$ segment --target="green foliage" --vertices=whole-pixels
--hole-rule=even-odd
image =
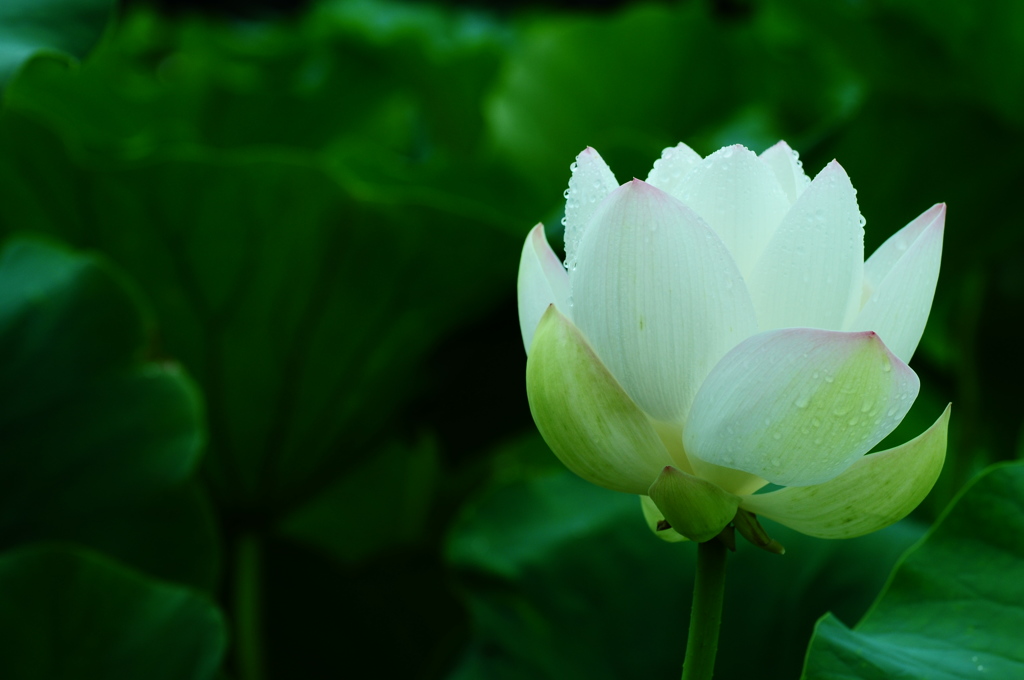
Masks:
[[[818,624],[808,652],[804,675],[806,679],[845,678],[871,679],[910,678],[962,679],[987,675],[1006,679],[1024,673],[1024,654],[1019,633],[1024,623],[1024,482],[1024,464],[1004,464],[988,470],[965,489],[928,535],[899,562],[886,588],[864,618],[852,630],[828,614]]]
[[[215,678],[226,642],[223,621],[215,606],[202,597],[182,587],[157,583],[95,554],[56,546],[45,545],[14,550],[0,556],[0,587],[5,605],[0,609],[0,676],[13,679],[85,680],[114,678],[145,678],[153,680],[206,680]]]
[[[99,39],[116,5],[116,0],[6,0],[0,7],[0,90],[17,71],[20,65],[36,53],[46,52],[64,59],[71,57],[83,57]]]
[[[190,613],[160,629],[168,648],[135,647],[140,677],[210,677],[223,642],[210,605],[154,576],[215,594],[237,642],[223,671],[232,677],[566,678],[677,675],[688,614],[692,545],[665,545],[648,534],[634,498],[604,492],[569,477],[534,435],[523,389],[524,364],[513,302],[518,255],[527,229],[543,219],[555,244],[569,162],[586,145],[597,147],[622,180],[645,175],[662,148],[684,139],[702,153],[735,141],[759,150],[783,137],[799,150],[811,175],[837,157],[857,185],[870,249],[935,201],[949,203],[946,255],[931,321],[913,363],[924,383],[919,403],[884,447],[910,439],[954,401],[947,469],[917,518],[929,522],[975,471],[1020,449],[1024,437],[1012,386],[1024,382],[1024,363],[1008,326],[1024,299],[1019,220],[1010,200],[1024,178],[1016,160],[1024,150],[1024,12],[1015,0],[974,5],[947,0],[637,4],[605,13],[513,10],[506,17],[420,4],[330,0],[291,17],[245,22],[127,10],[88,59],[74,63],[100,35],[112,2],[4,0],[0,13],[0,235],[8,244],[0,263],[0,551],[0,564],[29,564],[41,574],[31,587],[0,582],[0,602],[18,592],[19,609],[0,608],[1,664],[26,662],[62,620],[16,628],[51,601],[43,581],[80,569],[90,594],[120,602],[117,620],[157,626],[156,605],[131,608],[118,592],[144,605],[174,592]],[[764,658],[779,677],[795,677],[814,620],[830,608],[846,624],[856,621],[917,529],[910,524],[852,542],[817,542],[771,527],[789,552],[782,558],[743,548],[731,559],[720,674],[764,674]],[[826,623],[839,639],[862,644],[872,630]],[[27,547],[41,539],[74,543],[106,555]],[[118,629],[95,627],[96,649],[121,644]],[[89,255],[34,238],[6,239],[26,232],[59,240]],[[881,603],[867,621],[883,621]]]
[[[46,242],[24,238],[10,241],[0,254],[0,350],[5,358],[0,373],[0,424],[4,445],[0,463],[0,549],[36,540],[71,540],[103,550],[156,575],[208,588],[212,587],[216,568],[216,540],[203,496],[188,483],[203,446],[202,404],[193,383],[173,363],[142,361],[149,326],[136,290],[99,257],[75,254]]]
[[[693,543],[668,544],[646,529],[637,497],[596,488],[561,469],[549,473],[499,481],[463,510],[449,537],[446,554],[455,569],[471,615],[473,630],[469,650],[451,679],[492,678],[566,678],[672,677],[678,674],[685,645],[695,560]],[[737,554],[729,556],[724,619],[717,672],[722,677],[792,678],[799,672],[804,646],[816,618],[829,609],[850,622],[862,615],[867,597],[879,589],[891,565],[921,532],[909,523],[850,541],[820,541],[774,525],[767,528],[788,549],[785,557],[769,554],[740,541]],[[533,439],[530,446],[542,451],[544,443]]]

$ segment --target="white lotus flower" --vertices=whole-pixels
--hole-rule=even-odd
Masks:
[[[944,461],[949,408],[920,437],[893,449],[865,455],[904,418],[917,395],[920,381],[907,365],[925,328],[939,269],[946,206],[935,205],[890,238],[865,262],[863,258],[863,223],[852,184],[835,160],[810,181],[793,151],[781,141],[759,156],[741,146],[725,147],[703,159],[684,144],[665,150],[645,182],[635,179],[620,186],[596,150],[586,149],[572,166],[565,215],[566,267],[554,255],[539,224],[527,237],[519,271],[519,317],[528,357],[527,382],[530,407],[539,430],[553,451],[574,473],[602,487],[641,495],[649,524],[673,527],[658,534],[671,540],[709,540],[745,511],[770,518],[809,535],[830,538],[854,537],[882,528],[907,515],[930,492]],[[755,495],[768,481],[786,488]]]

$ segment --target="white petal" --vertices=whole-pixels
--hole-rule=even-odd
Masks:
[[[939,273],[946,211],[944,204],[938,204],[888,239],[865,264],[865,292],[868,296],[858,315],[850,325],[850,330],[872,330],[878,333],[889,348],[904,361],[909,362],[923,334],[933,299]]]
[[[939,476],[945,457],[950,407],[929,429],[913,440],[897,447],[865,456],[836,478],[819,485],[788,488],[766,494],[745,496],[742,503],[743,508],[815,537],[834,539],[856,537],[884,528],[908,515],[928,494]]]
[[[760,160],[771,168],[784,192],[791,203],[795,202],[810,183],[810,179],[806,174],[797,152],[790,147],[785,141],[780,141],[759,155]]]
[[[681,424],[701,382],[722,355],[756,329],[753,309],[744,283],[724,245],[701,219],[680,202],[640,180],[633,180],[610,195],[594,218],[580,246],[577,268],[569,272],[575,322],[608,368],[638,405],[657,420]]]
[[[685,448],[690,457],[745,471],[784,487],[820,484],[839,475],[886,436],[903,419],[917,395],[920,383],[915,373],[888,349],[874,332],[851,333],[797,328],[764,332],[749,339],[727,354],[709,375],[696,398],[683,431]]]
[[[792,327],[806,327],[840,330],[860,303],[863,273],[863,222],[857,204],[855,191],[842,167],[834,161],[821,171],[787,214],[764,251],[748,282],[761,330]]]
[[[701,161],[701,156],[684,143],[680,143],[676,146],[664,149],[660,159],[656,160],[646,180],[650,184],[671,195],[677,195],[681,188],[683,179],[689,171],[696,167]]]
[[[581,239],[593,215],[604,198],[619,186],[612,172],[596,150],[588,146],[570,167],[572,172],[568,188],[565,193],[566,202],[565,213],[563,220],[566,257],[565,264],[571,269],[575,264],[576,253]]]
[[[941,203],[933,206],[890,237],[880,246],[876,250],[865,263],[864,275],[865,283],[873,288],[877,288],[898,262],[927,229],[935,224],[944,225],[946,213],[946,205]]]
[[[690,207],[716,231],[731,253],[741,273],[745,276],[752,270],[760,254],[789,208],[790,204],[772,170],[747,149],[739,145],[722,148],[707,157],[684,177],[672,195]]]
[[[547,311],[538,326],[527,363],[527,394],[532,415],[541,434],[553,451],[568,468],[587,481],[614,490],[645,495],[663,467],[673,462],[647,417],[629,398],[593,351],[576,327],[552,305]]]
[[[569,282],[567,273],[548,243],[543,226],[539,223],[528,235],[522,251],[517,282],[517,295],[519,318],[524,345],[528,354],[536,327],[547,308],[553,304],[564,314],[571,317],[569,305]]]

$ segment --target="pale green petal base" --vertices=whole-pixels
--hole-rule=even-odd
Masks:
[[[741,500],[741,508],[771,519],[810,536],[832,539],[851,538],[877,531],[905,517],[927,496],[939,476],[945,457],[950,406],[927,431],[903,445],[864,457],[835,479],[819,485],[789,488],[765,494],[744,496]]]
[[[641,506],[644,518],[650,530],[658,537],[667,542],[672,543],[688,541],[688,539],[671,528],[663,529],[658,528],[660,523],[667,521],[663,514],[652,499],[647,495],[640,496]]]
[[[681,471],[671,466],[666,466],[650,489],[648,494],[675,531],[696,542],[708,541],[715,537],[732,521],[740,502],[739,497],[726,492],[712,483]]]
[[[640,495],[645,494],[664,466],[672,464],[672,459],[647,416],[629,397],[597,356],[576,327],[552,305],[543,316],[535,332],[527,364],[527,394],[533,418],[542,436],[553,451],[568,468],[587,481],[611,489]]]

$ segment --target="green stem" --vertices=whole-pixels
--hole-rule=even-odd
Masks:
[[[261,634],[260,603],[261,575],[260,574],[261,548],[258,536],[250,533],[239,537],[235,546],[234,643],[238,677],[242,680],[262,680],[264,676]]]
[[[724,595],[725,577],[726,545],[716,538],[697,545],[697,564],[693,599],[686,653],[683,667],[682,680],[709,680],[713,677],[714,664],[717,651]]]

